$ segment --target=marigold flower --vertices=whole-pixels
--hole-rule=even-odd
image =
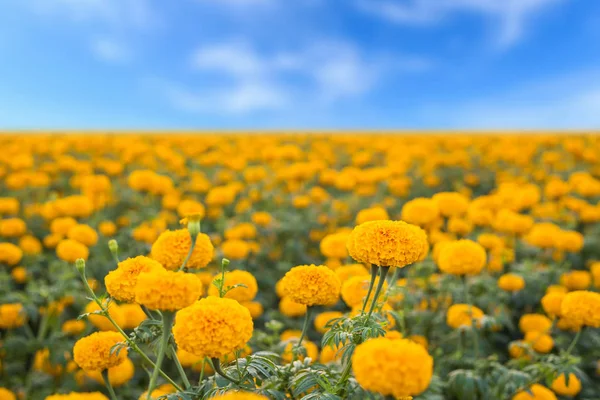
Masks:
[[[600,293],[585,291],[574,291],[567,294],[562,302],[561,309],[562,316],[566,318],[576,325],[583,326],[588,326],[596,328],[600,328]]]
[[[0,305],[0,329],[13,329],[22,326],[25,322],[27,318],[23,305],[19,303],[12,303],[8,304],[4,304]]]
[[[211,358],[220,357],[244,347],[253,334],[253,322],[249,310],[234,300],[209,296],[177,312],[173,332],[177,345],[184,350],[200,356],[205,356]]]
[[[338,232],[327,235],[321,239],[320,244],[320,248],[321,254],[328,258],[337,259],[345,259],[348,255],[348,251],[346,247],[346,243],[348,239],[349,233],[344,231],[342,232]]]
[[[420,260],[426,255],[428,248],[427,236],[424,231],[417,226],[401,221],[370,221],[355,227],[348,239],[347,246],[350,256],[359,262],[385,267],[403,267]]]
[[[137,283],[135,287],[135,301],[140,304],[145,306],[152,310],[175,311],[191,305],[202,295],[202,285],[198,277],[194,274],[186,273],[181,271],[177,272],[160,269],[152,269],[148,271],[143,272],[138,276]]]
[[[11,272],[11,276],[16,283],[21,284],[27,282],[28,278],[28,276],[27,269],[23,267],[19,266],[18,267],[14,267]]]
[[[231,391],[224,394],[213,397],[214,399],[223,400],[268,400],[268,397],[262,395],[249,392],[235,391]]]
[[[61,329],[62,332],[68,335],[72,336],[76,336],[83,332],[86,328],[86,324],[83,320],[79,320],[73,319],[72,320],[68,320],[63,323]]]
[[[172,385],[168,384],[164,384],[153,390],[151,394],[150,400],[157,400],[164,396],[168,395],[172,393],[176,392],[176,390]],[[139,396],[138,400],[147,400],[148,392],[146,391]]]
[[[326,312],[322,312],[315,317],[314,324],[316,330],[320,333],[325,333],[329,328],[325,327],[329,322],[342,317],[343,313],[336,311],[330,311]]]
[[[520,330],[524,333],[533,332],[540,332],[544,333],[549,331],[553,322],[549,318],[544,315],[540,314],[523,314],[519,321],[519,326]]]
[[[20,238],[19,242],[19,246],[24,254],[34,255],[38,254],[42,252],[42,245],[40,241],[35,236],[29,235],[25,235]]]
[[[309,306],[320,305],[328,305],[335,304],[339,298],[341,284],[336,274],[330,269],[324,266],[306,265],[293,267],[283,278],[283,285],[288,296],[295,302]]]
[[[79,242],[89,247],[93,246],[97,243],[98,239],[98,235],[96,231],[91,227],[87,225],[83,224],[77,224],[69,229],[67,236],[68,238]]]
[[[486,263],[486,253],[483,247],[477,243],[467,239],[455,241],[446,243],[441,249],[437,262],[439,268],[443,272],[455,275],[473,275],[477,274],[482,270]]]
[[[195,200],[188,199],[180,202],[177,207],[177,211],[178,215],[182,218],[187,216],[191,214],[199,214],[199,218],[203,218],[205,214],[205,209],[203,205]]]
[[[226,293],[224,297],[236,300],[240,302],[250,301],[254,299],[258,291],[258,287],[256,279],[250,272],[241,270],[233,270],[225,273],[225,278],[223,284],[224,288],[240,284],[245,286],[240,286],[230,290]],[[222,274],[218,274],[214,276],[214,278],[208,290],[208,294],[215,297],[219,296],[219,290],[214,284],[215,280],[221,278]]]
[[[562,396],[566,396],[571,397],[576,396],[580,392],[582,387],[580,379],[573,373],[569,373],[568,380],[568,385],[566,382],[566,378],[565,374],[559,375],[552,383],[551,387],[554,392]]]
[[[469,205],[469,199],[461,193],[455,192],[438,192],[431,198],[437,205],[441,214],[445,217],[449,217],[458,216],[462,215],[466,213]]]
[[[22,259],[23,255],[23,251],[17,246],[11,243],[0,243],[0,262],[11,266],[18,264]]]
[[[371,279],[371,275],[364,275],[360,276],[355,276],[346,280],[342,286],[341,291],[341,295],[344,302],[351,308],[361,304],[364,300],[367,294],[369,285]],[[378,301],[382,299],[387,289],[387,282],[384,282],[382,288],[381,294]],[[375,282],[375,288],[379,281],[379,277],[376,277]]]
[[[397,397],[418,395],[425,391],[429,385],[433,374],[433,359],[423,347],[407,339],[401,339],[393,340],[385,338],[375,338],[367,341],[357,346],[352,358],[352,366],[356,379],[362,388],[387,396],[392,395]]]
[[[592,282],[592,278],[591,273],[587,271],[574,270],[562,274],[560,278],[560,284],[564,286],[569,290],[582,290],[586,289],[590,287]]]
[[[165,268],[171,270],[176,270],[180,268],[189,251],[191,244],[191,239],[190,234],[185,228],[173,231],[168,230],[160,234],[152,246],[151,257],[160,263]],[[203,233],[197,235],[195,246],[191,256],[186,265],[189,268],[195,269],[204,267],[212,260],[214,249],[209,237]]]
[[[401,215],[401,219],[411,224],[417,225],[421,227],[426,227],[437,221],[440,217],[440,211],[437,204],[434,200],[426,198],[416,198],[405,203],[402,208]]]
[[[122,363],[112,367],[108,368],[108,379],[110,383],[113,387],[118,387],[122,386],[127,383],[133,378],[135,371],[135,367],[133,363],[129,358],[125,358]],[[100,371],[95,370],[93,371],[85,371],[86,376],[100,384],[104,384],[104,381]]]
[[[95,313],[96,312],[102,310],[95,301],[90,301],[85,308],[85,313],[90,313],[87,317],[90,322],[97,328],[103,331],[117,331],[117,328],[111,323],[109,319],[102,315]],[[116,324],[122,328],[126,321],[125,316],[120,306],[113,302],[109,302],[108,309],[109,314]]]
[[[550,352],[554,346],[554,342],[553,338],[549,335],[541,332],[534,331],[530,331],[525,334],[524,341],[530,344],[536,352],[545,354]]]
[[[272,221],[272,217],[269,213],[265,212],[256,212],[251,216],[253,223],[254,223],[259,226],[264,227],[270,225]]]
[[[284,315],[292,318],[301,316],[305,315],[307,311],[307,305],[295,302],[290,296],[285,296],[281,298],[279,305],[279,311]]]
[[[386,210],[382,207],[378,206],[362,210],[358,212],[355,222],[359,225],[366,222],[380,220],[389,220],[389,216]]]
[[[72,392],[68,394],[57,394],[51,395],[46,397],[45,400],[110,400],[105,395],[100,392],[84,392],[86,393],[78,392]]]
[[[567,293],[551,292],[542,297],[541,302],[542,307],[548,316],[553,317],[558,317],[562,316],[561,309],[562,303]]]
[[[248,243],[242,240],[236,239],[228,239],[221,244],[221,249],[225,257],[232,260],[241,260],[246,258],[250,252],[250,247]]]
[[[117,231],[117,226],[114,222],[110,221],[103,221],[98,224],[98,229],[102,235],[106,237],[110,237],[114,236]]]
[[[512,400],[557,400],[556,395],[549,389],[539,384],[534,384],[528,388],[529,391],[525,390],[519,392],[512,397]]]
[[[0,388],[0,399],[3,400],[17,400],[17,398],[15,394],[11,391],[5,388],[1,387]]]
[[[264,309],[261,303],[257,301],[242,301],[244,302],[240,302],[240,304],[249,310],[251,315],[253,319],[257,319],[258,318],[264,313]]]
[[[110,351],[114,346],[123,342],[123,337],[118,332],[96,332],[77,341],[74,346],[73,353],[75,362],[83,369],[87,371],[104,370],[121,364],[127,357],[127,350],[124,346],[119,352]]]
[[[479,321],[485,314],[482,310],[475,306],[467,304],[454,304],[447,310],[446,319],[447,325],[455,329],[462,327],[471,327],[474,321],[479,326]]]
[[[87,260],[89,256],[89,249],[83,244],[77,241],[70,239],[62,239],[58,244],[56,248],[56,253],[58,257],[62,260],[70,263],[74,263],[79,258]]]
[[[139,275],[143,272],[147,272],[153,270],[163,270],[162,265],[158,262],[148,257],[143,256],[139,256],[134,258],[129,258],[118,263],[117,269],[111,271],[106,275],[104,280],[106,288],[111,297],[121,301],[132,302],[135,300],[135,290]]]
[[[19,218],[9,218],[7,219],[0,219],[0,236],[5,237],[19,237],[25,234],[27,230],[26,222]]]
[[[503,290],[512,292],[516,292],[522,290],[525,286],[525,280],[519,275],[511,273],[507,273],[499,277],[498,282],[498,287]]]
[[[139,304],[132,304],[126,303],[120,305],[120,309],[125,317],[125,322],[122,328],[125,329],[133,329],[139,326],[143,321],[147,319],[147,316]]]
[[[77,220],[71,217],[61,217],[53,220],[50,224],[50,232],[54,234],[58,234],[65,237],[70,229],[78,224]]]
[[[351,264],[345,265],[339,267],[334,271],[340,280],[342,284],[350,278],[354,276],[358,276],[369,275],[369,271],[361,264]]]

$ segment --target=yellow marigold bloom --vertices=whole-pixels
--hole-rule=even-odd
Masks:
[[[223,400],[268,400],[268,397],[262,395],[249,392],[235,391],[231,391],[224,394],[213,397],[214,399]]]
[[[380,220],[389,220],[389,216],[386,210],[382,207],[377,206],[359,211],[356,217],[355,223],[359,225],[366,222]]]
[[[105,395],[100,392],[72,392],[68,394],[57,394],[51,395],[46,397],[45,400],[110,400]]]
[[[118,387],[122,386],[127,383],[133,378],[135,371],[135,367],[133,363],[129,358],[125,358],[123,362],[115,366],[108,368],[108,379],[110,383],[113,387]],[[100,384],[104,384],[104,381],[100,371],[95,370],[93,371],[85,371],[86,376]]]
[[[189,251],[191,244],[191,237],[186,228],[173,231],[168,230],[160,234],[152,246],[151,257],[160,263],[165,268],[171,270],[176,270],[180,268]],[[186,266],[193,269],[205,267],[213,258],[214,249],[209,237],[205,233],[200,233],[197,237],[194,250]]]
[[[221,249],[225,257],[232,260],[240,260],[246,258],[250,252],[250,247],[248,243],[242,240],[236,239],[229,239],[224,241],[221,245]]]
[[[177,211],[178,215],[182,218],[192,214],[199,214],[200,218],[203,218],[205,214],[205,209],[203,205],[195,200],[188,199],[180,202],[177,207]]]
[[[346,247],[346,243],[348,239],[349,233],[344,231],[342,232],[338,232],[327,235],[321,239],[320,244],[320,250],[323,255],[328,258],[337,259],[345,259],[348,255],[348,251]]]
[[[118,263],[117,269],[111,271],[106,275],[104,280],[107,291],[112,297],[120,301],[131,302],[135,301],[135,290],[139,275],[143,272],[147,272],[153,270],[163,270],[162,265],[158,262],[148,257],[143,256],[139,256],[134,258],[129,258]]]
[[[140,325],[147,317],[147,316],[139,304],[131,304],[125,303],[120,306],[121,310],[125,317],[125,322],[122,328],[125,329],[133,329]]]
[[[21,303],[12,303],[8,304],[4,304],[0,305],[0,329],[13,329],[21,326],[26,322],[27,316],[23,307]]]
[[[46,248],[50,249],[54,249],[63,238],[63,236],[59,234],[49,234],[43,238],[43,243]]]
[[[70,229],[78,224],[77,220],[71,217],[61,217],[53,220],[50,224],[50,232],[54,234],[58,234],[65,237]]]
[[[401,219],[411,224],[417,225],[421,227],[425,227],[429,226],[435,222],[440,218],[440,211],[437,204],[434,200],[426,198],[416,198],[405,203],[402,208],[401,215]]]
[[[153,390],[151,395],[150,400],[157,400],[164,396],[168,395],[172,393],[176,392],[176,390],[172,385],[168,384],[164,384]],[[139,396],[138,400],[147,400],[148,392],[146,391]]]
[[[576,231],[570,231],[566,230],[560,232],[559,237],[556,243],[556,247],[560,250],[575,253],[579,252],[583,248],[584,242],[584,238],[582,234]]]
[[[473,229],[472,223],[465,219],[458,217],[451,217],[448,221],[447,228],[448,232],[455,234],[459,236],[465,236],[469,234]]]
[[[63,371],[63,366],[60,364],[52,364],[50,360],[50,354],[49,349],[45,348],[46,349],[39,350],[35,353],[33,367],[35,370],[43,372],[56,377],[61,375]]]
[[[293,268],[287,272],[283,279],[284,281],[283,285],[288,296],[295,302],[309,306],[320,305],[328,305],[335,304],[339,298],[341,284],[336,274],[330,269],[324,266],[306,265],[301,265]]]
[[[541,302],[542,307],[548,316],[553,317],[558,317],[562,316],[561,311],[562,303],[567,293],[554,292],[550,292],[542,297]]]
[[[25,234],[27,230],[26,222],[19,218],[9,218],[7,219],[0,219],[0,236],[5,237],[19,237]]]
[[[112,347],[119,343],[123,342],[123,337],[118,332],[97,332],[76,341],[73,350],[74,360],[79,367],[87,371],[104,370],[121,364],[127,357],[127,350],[125,346],[118,352],[111,352]]]
[[[333,363],[341,361],[342,355],[339,348],[334,347],[336,346],[324,346],[321,350],[319,357],[319,362],[323,364]]]
[[[564,293],[564,294],[568,293],[568,289],[566,287],[559,285],[551,285],[546,288],[546,293]]]
[[[385,267],[389,266],[402,267],[421,260],[426,254],[428,250],[427,236],[423,230],[417,226],[401,221],[370,221],[355,227],[348,239],[347,246],[350,256],[361,263],[371,264]]]
[[[564,299],[561,306],[561,311],[562,315],[576,325],[583,326],[588,326],[596,328],[600,328],[600,293],[585,291],[574,291],[567,294]]]
[[[117,226],[114,222],[110,221],[103,221],[98,224],[98,229],[103,236],[107,237],[111,237],[115,235],[117,231]]]
[[[20,248],[15,245],[11,243],[0,243],[0,262],[11,266],[18,264],[21,260],[23,256],[23,252]]]
[[[256,212],[252,214],[252,221],[257,225],[263,227],[270,225],[272,221],[272,217],[269,213],[265,212]]]
[[[341,291],[341,295],[344,302],[351,308],[362,304],[367,294],[370,281],[370,275],[364,275],[360,276],[355,276],[346,280],[342,286]],[[378,301],[382,299],[387,289],[387,282],[383,283],[381,295]],[[375,282],[375,286],[377,286],[380,277],[376,277]]]
[[[307,358],[309,358],[313,361],[310,363],[317,361],[319,355],[318,348],[312,341],[304,340],[301,345],[305,352],[305,356],[303,357],[298,353],[298,360],[302,361]],[[281,358],[283,364],[289,364],[293,359],[293,350],[297,343],[297,338],[292,338],[286,345],[282,353]]]
[[[16,283],[21,284],[27,282],[28,278],[27,270],[23,267],[20,266],[13,268],[11,272],[11,276]]]
[[[489,250],[503,248],[505,244],[503,239],[497,235],[489,233],[481,233],[477,238],[477,242],[481,245],[486,249]]]
[[[240,284],[245,285],[229,290],[224,297],[236,300],[240,302],[250,301],[254,299],[258,291],[258,287],[256,279],[250,272],[241,270],[233,270],[225,273],[225,279],[223,285],[224,288]],[[213,277],[213,280],[208,290],[208,295],[218,297],[219,293],[218,289],[214,284],[215,280],[220,279],[223,274],[218,274]]]
[[[590,266],[591,274],[593,278],[594,287],[599,288],[600,288],[600,262],[595,262]]]
[[[91,227],[87,225],[83,224],[79,224],[70,228],[67,234],[68,238],[79,242],[89,247],[93,246],[97,243],[98,239],[98,235],[96,231]]]
[[[544,333],[534,331],[530,331],[525,334],[524,341],[530,344],[536,352],[545,354],[550,352],[554,346],[554,342],[553,338],[549,335]]]
[[[42,252],[42,245],[40,241],[35,236],[29,235],[25,235],[20,238],[19,242],[19,246],[24,254],[34,255],[38,254]]]
[[[518,341],[514,341],[510,343],[508,349],[510,357],[514,359],[529,359],[531,358],[526,348],[527,344],[524,340],[520,340]]]
[[[525,280],[519,275],[511,273],[507,273],[499,277],[498,282],[498,287],[503,290],[512,292],[516,292],[522,290],[525,286]]]
[[[457,275],[473,275],[477,274],[482,270],[486,263],[486,253],[483,247],[477,243],[467,239],[447,243],[441,248],[437,263],[441,271],[447,273]]]
[[[433,373],[433,359],[423,347],[409,340],[403,339],[392,340],[385,338],[375,338],[367,341],[357,346],[352,358],[352,366],[356,379],[362,388],[386,396],[392,395],[396,397],[418,395],[425,391],[429,386]]]
[[[307,311],[307,305],[295,302],[290,296],[285,296],[281,298],[279,305],[279,311],[284,315],[288,317],[297,317],[305,315]]]
[[[555,246],[561,231],[557,225],[550,223],[536,223],[532,228],[525,238],[526,242],[534,246],[542,248],[551,248]]]
[[[351,277],[356,276],[360,276],[369,275],[369,271],[361,264],[351,264],[347,265],[343,265],[334,270],[340,280],[342,284]]]
[[[140,304],[145,306],[152,310],[176,311],[189,306],[195,302],[202,294],[202,285],[199,279],[196,275],[179,271],[180,272],[169,271],[161,269],[152,269],[139,275],[135,289],[135,301]]]
[[[0,400],[17,400],[17,398],[15,394],[11,391],[5,388],[1,387],[0,388]]]
[[[88,320],[97,328],[103,331],[117,331],[116,327],[108,320],[105,316],[97,314],[92,314],[95,312],[100,311],[100,307],[98,305],[95,301],[90,301],[85,308],[85,313],[93,313],[88,315]],[[112,319],[121,327],[125,324],[126,320],[121,308],[122,307],[112,301],[111,303],[109,303],[108,311]]]
[[[325,333],[329,328],[325,326],[331,321],[342,317],[343,313],[336,311],[326,311],[328,312],[323,312],[317,315],[314,321],[314,325],[316,330],[321,333]]]
[[[519,327],[522,333],[535,332],[540,332],[544,333],[549,331],[553,322],[549,318],[544,315],[540,314],[523,314],[519,321]]]
[[[539,384],[533,384],[529,389],[529,393],[527,390],[521,391],[516,394],[512,397],[512,400],[557,400],[556,395],[549,389]]]
[[[18,199],[13,197],[1,197],[0,200],[0,215],[5,215],[16,214],[18,213],[20,208],[20,204]]]
[[[177,313],[173,330],[174,337],[178,346],[184,350],[200,356],[205,356],[211,358],[223,356],[236,350],[243,348],[251,337],[253,332],[253,322],[249,311],[235,300],[210,296],[196,302],[192,305],[181,310]]]
[[[461,193],[455,192],[438,192],[431,198],[437,205],[440,212],[442,216],[446,217],[450,217],[459,216],[465,214],[468,208],[469,204],[469,199]]]
[[[447,310],[446,319],[447,325],[455,329],[462,327],[469,327],[473,326],[474,321],[479,326],[479,320],[485,315],[483,311],[477,307],[467,304],[454,304]]]
[[[62,332],[68,335],[72,336],[76,336],[80,334],[85,330],[86,326],[85,322],[81,320],[71,319],[73,320],[68,320],[63,323],[61,329]]]
[[[554,392],[562,396],[566,396],[571,397],[576,396],[581,390],[581,382],[579,378],[573,373],[569,373],[569,381],[567,386],[565,374],[562,374],[555,379],[552,383],[551,387]]]
[[[256,301],[242,301],[244,302],[240,302],[240,304],[249,310],[251,315],[253,319],[257,319],[258,318],[264,313],[264,309],[261,303]]]
[[[87,260],[89,256],[89,249],[83,244],[77,241],[70,239],[62,239],[58,244],[56,248],[56,253],[58,257],[62,260],[67,262],[74,263],[77,259],[81,258]]]
[[[299,339],[300,337],[302,332],[299,330],[290,329],[283,331],[280,336],[280,341],[285,342],[295,338],[295,339]]]
[[[560,280],[560,284],[564,286],[569,290],[582,290],[586,289],[590,287],[592,282],[592,278],[591,273],[587,271],[574,270],[562,274]]]

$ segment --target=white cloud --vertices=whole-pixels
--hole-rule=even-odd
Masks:
[[[370,91],[377,85],[384,74],[394,72],[418,71],[424,69],[428,64],[419,58],[411,57],[385,57],[364,54],[352,44],[341,41],[324,41],[295,51],[275,52],[268,54],[260,53],[247,42],[243,40],[234,40],[227,42],[205,46],[198,49],[191,55],[191,67],[202,74],[216,74],[228,82],[224,84],[216,91],[209,93],[210,97],[219,99],[211,105],[211,99],[205,101],[206,96],[190,96],[190,91],[172,91],[169,96],[175,105],[186,110],[206,110],[208,105],[222,107],[223,111],[237,113],[279,108],[308,102],[326,105],[339,100],[360,96]]]
[[[114,40],[105,38],[100,38],[92,41],[91,46],[92,51],[96,57],[103,61],[119,64],[128,62],[130,60],[131,56],[129,49],[123,44]]]
[[[423,26],[438,24],[449,18],[454,14],[463,13],[468,13],[480,15],[493,19],[500,28],[496,39],[499,45],[506,46],[514,44],[521,38],[526,25],[530,22],[531,17],[551,5],[565,0],[411,0],[407,1],[387,0],[356,0],[359,9],[399,24]]]
[[[521,85],[519,89],[462,102],[434,106],[424,109],[422,115],[428,119],[446,127],[472,128],[481,129],[487,128],[502,129],[591,129],[600,127],[600,83],[600,70],[599,71],[582,72],[567,76],[556,76],[536,82]]]

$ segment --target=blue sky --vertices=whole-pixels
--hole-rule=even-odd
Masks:
[[[600,128],[600,0],[20,0],[0,0],[0,128],[140,129],[161,128],[183,129],[366,128],[445,129],[476,128]]]

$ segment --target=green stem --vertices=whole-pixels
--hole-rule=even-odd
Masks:
[[[350,378],[352,364],[350,358],[349,358],[342,372],[339,380],[337,384],[338,389],[337,393],[341,395],[342,395],[345,389],[345,385],[346,381]]]
[[[47,309],[42,318],[38,332],[37,337],[36,337],[38,341],[41,341],[45,336],[48,328],[48,324],[50,317],[50,311],[48,310]]]
[[[582,326],[579,331],[577,333],[573,340],[569,346],[566,352],[567,355],[571,354],[579,340],[582,334],[584,328]]]
[[[477,323],[473,317],[473,306],[471,298],[469,291],[468,281],[466,276],[463,276],[463,281],[466,299],[466,301],[469,306],[469,317],[471,320],[471,325],[473,332],[474,347],[474,351],[475,359],[479,358],[480,347],[479,342],[479,334],[477,328]]]
[[[115,393],[114,389],[111,384],[108,377],[108,369],[104,369],[101,373],[104,382],[107,388],[111,398],[111,400],[118,400],[118,399]]]
[[[147,400],[152,400],[152,393],[156,385],[156,383],[163,360],[166,352],[169,346],[169,341],[171,334],[171,328],[173,324],[175,313],[173,312],[165,311],[163,314],[163,330],[160,345],[158,352],[155,366],[152,374],[149,383]]]
[[[297,354],[298,353],[296,352],[300,350],[304,336],[305,338],[307,332],[310,319],[311,308],[307,306],[307,310],[306,312],[302,330],[301,335],[295,347],[296,351],[294,353],[293,359],[295,362]]]
[[[374,285],[375,280],[377,275],[378,267],[374,265],[371,265],[371,278],[367,294],[364,300],[361,312],[364,312]]]
[[[186,266],[194,250],[196,244],[196,240],[197,236],[189,234],[191,235],[191,245],[189,250],[182,264],[178,270],[179,271],[183,270]]]
[[[388,288],[384,296],[383,301],[384,305],[387,301],[389,297],[390,292],[392,289],[398,285],[396,284],[400,270],[400,268],[396,267],[391,277],[388,282]]]
[[[202,368],[201,366],[200,376],[198,381],[198,385],[199,387],[204,379],[205,368],[207,361],[205,357],[202,362]]]
[[[236,385],[239,386],[241,385],[241,382],[237,381],[225,374],[223,370],[222,371],[221,366],[219,358],[211,358],[211,359],[215,372],[220,375],[227,380]]]
[[[379,279],[377,287],[375,291],[374,297],[369,310],[366,321],[365,320],[365,325],[368,323],[377,303],[378,298],[382,288],[385,282],[385,278],[389,270],[389,267],[379,267]]]
[[[176,366],[179,373],[184,384],[185,390],[190,389],[191,385],[188,379],[184,369],[179,360],[178,359],[175,348],[172,344],[170,345],[169,346],[169,350],[172,358]]]

